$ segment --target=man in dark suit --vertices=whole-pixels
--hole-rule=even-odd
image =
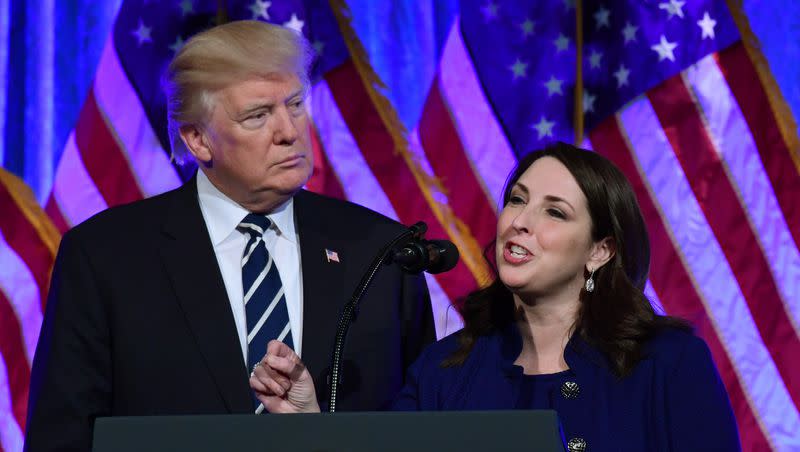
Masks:
[[[378,249],[403,230],[400,224],[364,208],[301,190],[313,168],[305,99],[310,51],[302,37],[292,31],[260,22],[244,21],[212,28],[188,41],[171,63],[165,85],[173,153],[178,160],[195,159],[201,167],[196,176],[178,189],[153,198],[102,212],[64,235],[57,258],[41,334],[33,365],[26,439],[27,450],[89,450],[95,417],[125,415],[251,413],[259,409],[248,379],[253,365],[261,361],[268,341],[275,338],[293,346],[311,371],[322,400],[338,314]],[[373,410],[386,408],[401,387],[405,369],[435,336],[429,299],[424,278],[403,274],[397,266],[384,266],[369,289],[350,333],[344,355],[344,376],[338,404],[339,410]]]

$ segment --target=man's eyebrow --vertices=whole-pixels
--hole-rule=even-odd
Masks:
[[[274,108],[274,104],[267,102],[260,102],[262,103],[253,104],[246,106],[239,114],[239,116],[246,115],[257,111],[266,109],[267,110]]]
[[[303,88],[300,88],[294,92],[287,97],[287,101],[290,101],[299,97],[303,98],[304,97],[306,96],[307,92],[307,90]]]

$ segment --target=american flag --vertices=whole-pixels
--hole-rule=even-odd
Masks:
[[[339,257],[337,252],[327,249],[325,250],[327,262],[334,262],[338,263],[340,262]]]
[[[60,161],[44,215],[20,181],[0,171],[0,365],[0,450],[20,451],[25,422],[28,378],[58,234],[50,222],[61,232],[108,207],[161,193],[184,182],[194,170],[170,163],[159,77],[171,56],[194,33],[219,20],[256,19],[285,25],[305,34],[317,54],[311,97],[316,168],[308,189],[359,203],[404,223],[428,222],[428,237],[448,238],[458,245],[463,259],[453,271],[428,278],[440,337],[460,326],[448,307],[490,277],[480,249],[493,239],[501,188],[518,157],[553,140],[576,141],[614,160],[633,183],[648,225],[653,255],[647,293],[659,310],[691,320],[708,343],[732,401],[745,451],[800,449],[800,211],[791,195],[800,192],[800,146],[794,125],[736,0],[461,1],[446,23],[424,24],[431,12],[414,13],[388,2],[360,2],[368,11],[351,10],[343,1],[250,1],[175,0],[159,2],[125,0],[106,44],[92,87]],[[429,75],[426,84],[415,83],[411,67]]]

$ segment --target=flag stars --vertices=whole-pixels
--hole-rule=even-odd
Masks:
[[[175,42],[172,43],[169,47],[169,48],[173,53],[177,53],[183,46],[185,43],[184,39],[179,35],[176,38]]]
[[[528,64],[522,62],[518,57],[514,64],[509,67],[513,74],[513,80],[517,80],[519,78],[523,78],[527,76],[527,68]]]
[[[194,8],[192,0],[182,0],[180,4],[181,12],[182,17],[183,16],[187,16],[186,15],[194,12]]]
[[[584,113],[594,113],[594,104],[596,100],[596,96],[584,90],[583,95],[582,104]]]
[[[555,40],[553,42],[556,47],[557,53],[564,51],[568,48],[569,44],[569,38],[568,38],[562,34],[559,34],[558,38]]]
[[[301,33],[304,26],[304,21],[300,20],[296,15],[297,14],[292,14],[289,21],[284,23],[283,26],[296,31],[297,33]]]
[[[673,50],[677,47],[677,43],[672,43],[668,41],[664,35],[661,35],[659,43],[655,45],[651,46],[651,49],[657,52],[659,58],[659,62],[663,61],[667,59],[674,62],[675,60]]]
[[[536,22],[533,21],[529,19],[526,19],[520,26],[521,29],[523,34],[523,38],[527,38],[529,36],[534,34]]]
[[[481,10],[484,16],[486,22],[497,19],[498,13],[498,5],[492,2],[488,2],[485,6],[481,7]]]
[[[563,81],[552,76],[548,81],[543,84],[547,89],[548,93],[548,97],[552,97],[555,94],[563,95],[562,87]]]
[[[538,133],[538,139],[542,139],[544,137],[553,137],[552,130],[555,124],[555,121],[548,121],[543,115],[539,122],[530,126]]]
[[[708,12],[705,13],[701,21],[696,22],[701,29],[702,33],[702,39],[710,38],[711,39],[715,39],[715,27],[717,22],[710,17]]]
[[[622,31],[624,39],[624,44],[628,44],[629,42],[636,41],[636,32],[638,31],[638,27],[633,25],[629,22],[625,22],[627,23]]]
[[[268,10],[271,6],[271,2],[269,1],[256,0],[249,6],[250,12],[251,10],[253,20],[261,19],[265,20],[269,20],[270,18]]]
[[[617,71],[613,73],[613,74],[617,81],[617,88],[621,88],[623,86],[627,86],[629,82],[628,83],[628,78],[630,74],[630,70],[626,68],[624,64],[622,64]]]
[[[593,50],[589,58],[590,66],[590,67],[594,69],[596,68],[600,68],[600,62],[603,56],[603,54],[602,53],[595,50]]]
[[[596,29],[598,30],[601,28],[608,28],[609,26],[610,11],[603,6],[601,6],[599,10],[594,14],[594,18],[596,22]]]
[[[668,20],[674,16],[678,16],[680,18],[684,18],[683,10],[682,9],[686,2],[678,0],[671,0],[668,2],[663,2],[658,5],[660,9],[665,10],[669,15]]]
[[[151,32],[152,34],[152,28],[145,26],[140,18],[139,24],[137,29],[131,33],[137,38],[139,47],[146,42],[152,42]]]

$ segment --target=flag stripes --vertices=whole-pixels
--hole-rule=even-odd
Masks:
[[[59,235],[40,208],[31,190],[18,178],[0,169],[0,225],[0,449],[15,451],[21,450],[22,436],[26,421],[30,368],[41,327],[44,301]]]
[[[93,89],[91,89],[80,113],[75,129],[75,142],[85,168],[107,205],[114,206],[131,202],[144,198],[143,194],[131,170],[129,163],[120,149],[116,138],[110,130],[105,117],[100,111],[97,105]]]
[[[400,221],[398,215],[366,161],[340,112],[327,81],[322,80],[313,87],[311,97],[312,113],[313,121],[319,133],[321,143],[330,164],[332,172],[340,179],[344,198],[371,209],[397,221]]]
[[[400,221],[398,216],[380,184],[371,171],[341,114],[326,81],[321,79],[312,89],[310,106],[313,118],[321,143],[320,149],[324,151],[330,165],[330,172],[341,182],[341,190],[345,199],[371,209],[397,221]],[[461,325],[460,317],[456,314],[448,313],[448,308],[452,305],[450,299],[440,286],[435,276],[426,273],[426,279],[432,302],[437,333],[440,337],[458,330]],[[322,193],[333,196],[336,194],[323,191]]]
[[[747,125],[713,57],[709,55],[685,73],[685,78],[700,106],[710,137],[741,202],[745,219],[749,222],[782,297],[788,317],[796,332],[800,313],[800,304],[787,302],[800,299],[800,254],[794,245],[792,237],[772,188],[769,178],[764,169]],[[734,136],[738,139],[726,139]]]
[[[124,73],[113,44],[113,37],[109,36],[104,47],[94,82],[78,120],[75,130],[69,137],[56,172],[53,189],[45,209],[61,233],[105,208],[161,193],[180,185],[180,180],[153,130],[136,93]],[[85,134],[83,143],[75,137],[80,137],[80,130]]]
[[[85,167],[76,144],[73,131],[69,136],[56,171],[53,189],[47,204],[47,211],[62,234],[71,227],[87,219],[98,212],[106,209],[108,205]],[[131,181],[131,178],[124,178],[123,180]]]
[[[763,341],[783,378],[796,405],[800,406],[800,381],[793,381],[790,375],[800,375],[800,362],[795,357],[800,356],[800,340],[789,319],[766,261],[737,196],[719,159],[718,154],[704,126],[704,122],[682,77],[673,77],[649,92],[648,96],[669,144],[677,159],[701,210],[699,218],[705,217],[710,228],[710,237],[715,238],[724,254],[726,264],[731,269]]]
[[[653,107],[647,98],[639,98],[620,112],[622,128],[629,141],[652,192],[661,208],[662,218],[668,225],[698,289],[721,340],[729,351],[734,365],[748,389],[749,396],[773,444],[785,443],[789,438],[786,434],[799,428],[796,409],[772,357],[762,338],[762,333],[754,321],[744,294],[720,244],[699,203],[693,196],[691,187],[665,133]],[[771,381],[770,385],[758,384],[759,381]]]
[[[721,52],[716,55],[717,62],[748,126],[751,135],[782,211],[783,216],[793,237],[795,248],[800,248],[800,205],[796,201],[796,196],[800,191],[800,168],[796,165],[791,153],[799,150],[790,150],[780,132],[776,115],[769,103],[766,91],[762,85],[753,81],[758,79],[758,74],[743,45],[739,43]]]
[[[4,413],[4,417],[10,414],[20,429],[24,431],[27,412],[27,399],[30,376],[30,364],[26,359],[27,351],[22,339],[23,333],[20,328],[21,324],[4,290],[0,290],[0,353],[4,361],[7,386],[10,396],[10,411]]]
[[[22,450],[23,442],[23,437],[22,428],[14,415],[8,413],[14,413],[12,400],[14,397],[21,398],[24,393],[24,400],[27,399],[27,384],[23,393],[16,394],[10,387],[7,371],[9,364],[4,353],[0,351],[0,413],[4,414],[0,419],[0,452],[6,451],[13,452]]]
[[[48,243],[43,234],[39,233],[33,223],[34,219],[29,218],[13,196],[13,192],[19,192],[24,184],[12,176],[0,170],[0,212],[5,212],[0,219],[0,245],[8,255],[18,256],[19,262],[25,264],[25,269],[31,277],[31,286],[37,293],[34,299],[36,310],[40,305],[38,294],[46,294],[49,283],[49,272],[55,250],[55,243]],[[0,266],[4,275],[10,278],[16,271],[16,261]],[[9,285],[6,290],[15,289]],[[55,230],[50,232],[55,236]]]
[[[52,191],[45,205],[44,210],[52,222],[54,227],[62,234],[67,231],[70,227],[61,210],[56,199],[53,195],[54,191]]]
[[[690,320],[708,345],[730,397],[742,440],[746,450],[770,450],[767,440],[749,402],[750,398],[745,395],[744,386],[731,362],[729,355],[717,332],[717,328],[709,317],[705,304],[677,244],[662,217],[655,198],[645,183],[643,174],[634,158],[629,140],[623,134],[616,115],[596,127],[590,134],[594,149],[617,164],[632,184],[648,229],[651,247],[651,258],[650,281],[656,294],[660,294],[659,299],[665,300],[662,304],[664,311]]]
[[[322,145],[317,128],[313,124],[309,124],[310,130],[311,143],[314,161],[314,167],[312,175],[306,185],[307,189],[314,192],[324,194],[339,199],[346,199],[341,181],[331,167],[331,164]]]
[[[508,141],[483,92],[474,67],[465,47],[460,27],[460,20],[456,17],[444,46],[439,67],[440,86],[443,102],[447,105],[464,150],[481,184],[485,187],[489,197],[495,207],[499,204],[507,176],[516,164],[516,159]],[[436,150],[428,150],[430,154]]]
[[[367,164],[397,212],[401,222],[410,223],[423,220],[428,224],[428,237],[450,237],[436,217],[404,158],[396,151],[389,151],[395,148],[392,138],[378,114],[374,105],[365,91],[360,77],[351,62],[347,62],[340,67],[329,72],[325,77],[339,110]],[[453,270],[437,275],[437,279],[448,296],[453,300],[465,295],[477,285],[476,280],[462,259]]]
[[[493,202],[489,200],[488,195],[477,178],[472,165],[469,161],[454,126],[450,112],[443,99],[439,88],[441,79],[437,76],[431,87],[420,120],[418,132],[422,146],[435,174],[442,185],[454,214],[466,223],[473,236],[481,244],[487,244],[494,239],[496,228],[496,213]]]
[[[110,149],[118,152],[128,163],[128,170],[136,182],[142,194],[146,197],[162,193],[180,185],[180,179],[169,161],[168,153],[163,149],[140,102],[136,92],[129,82],[121,65],[110,35],[105,44],[93,85],[93,90],[98,109],[103,115],[107,129],[114,136],[116,146]]]
[[[12,314],[7,320],[17,322],[20,329],[19,334],[24,346],[24,352],[20,358],[29,364],[32,362],[42,320],[42,310],[39,304],[44,297],[39,296],[42,292],[38,289],[34,276],[21,257],[14,252],[8,245],[4,237],[0,233],[0,268],[4,269],[0,274],[0,289],[5,295]]]

